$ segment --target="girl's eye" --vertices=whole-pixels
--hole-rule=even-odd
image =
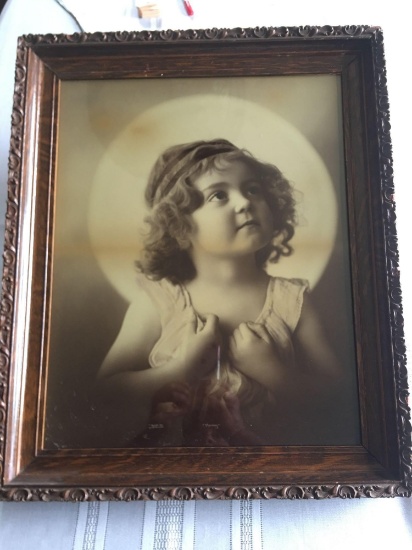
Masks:
[[[262,194],[262,190],[260,185],[256,183],[255,183],[248,185],[248,186],[246,190],[247,194],[251,196],[259,196]]]
[[[209,198],[209,202],[212,201],[223,201],[227,199],[228,197],[226,192],[221,190],[213,193]]]

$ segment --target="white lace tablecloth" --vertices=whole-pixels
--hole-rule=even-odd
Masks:
[[[307,550],[380,549],[396,547],[410,548],[412,543],[412,500],[399,498],[378,500],[278,501],[121,502],[47,503],[0,503],[0,550],[20,550],[26,548],[64,550],[221,550]],[[372,11],[368,4],[352,0],[335,4],[323,1],[280,3],[270,0],[257,0],[245,3],[234,0],[192,0],[195,16],[191,19],[186,16],[181,0],[160,0],[162,28],[188,28],[314,24],[380,24],[385,30],[391,104],[395,169],[397,188],[399,241],[401,253],[406,330],[410,342],[412,301],[412,269],[408,262],[411,191],[410,178],[410,86],[406,85],[405,65],[400,66],[408,48],[406,33],[399,32],[399,24],[402,20],[402,9],[393,4],[390,12],[386,2],[374,2]],[[10,116],[12,104],[15,46],[18,35],[30,33],[70,33],[79,30],[73,18],[53,0],[9,0],[0,18],[0,206],[0,221],[3,230],[6,190]],[[62,0],[86,31],[132,29],[142,29],[141,22],[134,16],[134,0]]]

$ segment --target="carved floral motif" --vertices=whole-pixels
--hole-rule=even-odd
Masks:
[[[87,489],[83,488],[67,489],[56,488],[50,489],[22,489],[0,490],[0,499],[15,501],[69,501],[73,502],[94,501],[155,501],[168,499],[185,500],[266,499],[317,499],[337,498],[349,499],[366,497],[377,498],[383,497],[392,498],[398,496],[411,496],[411,489],[398,485],[389,484],[377,485],[361,485],[357,486],[336,484],[332,485],[304,486],[299,485],[250,488],[244,487],[199,487],[157,488],[153,489],[143,488],[95,488]]]
[[[308,26],[292,27],[280,27],[276,28],[270,27],[223,29],[218,28],[199,30],[192,29],[184,30],[174,30],[150,31],[75,33],[71,35],[55,35],[51,34],[43,35],[25,35],[22,40],[25,45],[30,46],[45,44],[61,44],[76,43],[80,44],[128,42],[174,42],[179,41],[251,39],[290,38],[343,37],[369,37],[378,35],[380,31],[378,27],[370,26],[326,26],[319,27]]]
[[[392,149],[390,135],[390,124],[389,105],[383,43],[383,34],[379,32],[372,43],[374,63],[375,87],[378,108],[377,123],[380,163],[381,191],[386,247],[387,274],[390,300],[389,300],[391,320],[390,326],[392,334],[395,374],[395,387],[397,395],[398,419],[398,435],[400,444],[403,478],[410,488],[412,476],[412,459],[410,412],[408,405],[408,385],[406,365],[406,349],[404,339],[398,252],[397,247],[397,239],[395,222],[396,218],[394,196],[393,170],[392,163]]]
[[[20,46],[17,53],[11,135],[8,171],[8,194],[5,227],[5,237],[3,257],[3,267],[2,292],[0,310],[0,480],[3,476],[4,452],[6,421],[7,388],[11,341],[11,330],[13,318],[17,235],[17,226],[19,214],[19,185],[21,169],[23,129],[27,57],[27,49]]]

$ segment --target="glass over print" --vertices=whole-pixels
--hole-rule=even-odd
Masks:
[[[45,441],[48,448],[91,445],[104,446],[351,444],[359,442],[359,436],[343,154],[340,77],[318,75],[298,77],[191,79],[187,80],[112,82],[63,82],[61,92],[55,226],[51,328]]]

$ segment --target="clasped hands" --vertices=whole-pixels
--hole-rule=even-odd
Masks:
[[[219,327],[219,319],[214,315],[210,314],[205,317],[202,327],[198,327],[198,320],[194,317],[187,326],[177,353],[179,359],[173,364],[176,371],[176,381],[163,387],[154,397],[153,406],[154,415],[158,418],[183,416],[191,411],[193,404],[193,388],[202,380],[208,377],[213,370],[217,370],[219,348],[222,344],[222,337]],[[226,355],[232,367],[253,380],[273,391],[279,378],[279,361],[274,341],[264,326],[260,324],[251,322],[244,322],[237,327],[228,340]],[[230,388],[222,388],[221,396],[223,400],[231,399]]]
[[[234,331],[229,338],[227,344],[226,355],[232,367],[250,378],[261,382],[259,372],[262,368],[266,371],[274,368],[279,361],[275,343],[264,325],[253,322],[242,322]],[[194,316],[186,328],[186,332],[182,338],[182,342],[177,352],[180,358],[180,365],[181,373],[188,382],[200,380],[217,367],[219,347],[222,348],[223,340],[217,316],[210,314],[205,317],[203,326],[198,327],[198,319]]]

